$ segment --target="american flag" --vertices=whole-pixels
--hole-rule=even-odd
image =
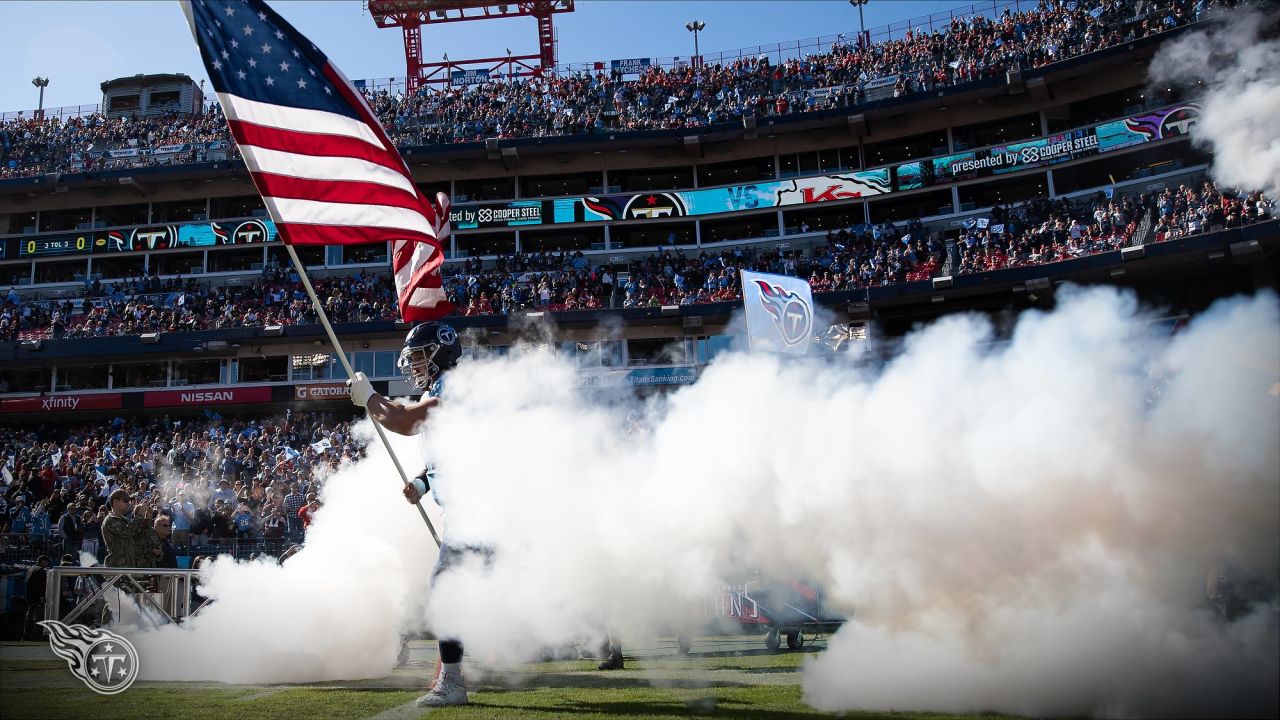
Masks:
[[[260,0],[192,0],[181,3],[230,128],[263,201],[284,242],[299,245],[393,242],[392,264],[402,318],[410,323],[441,317],[452,310],[441,286],[442,245],[449,237],[449,201],[441,192],[435,208],[416,186],[404,162],[362,96],[318,48]]]

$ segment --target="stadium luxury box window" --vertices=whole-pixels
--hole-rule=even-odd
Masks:
[[[141,225],[149,223],[149,204],[134,204],[99,206],[95,210],[97,220],[96,224],[100,227],[115,227],[133,225]]]
[[[690,188],[694,186],[694,175],[692,166],[655,168],[611,170],[609,174],[610,184],[618,187],[620,192],[641,192],[655,190],[668,190]]]
[[[514,232],[484,233],[472,233],[466,234],[454,232],[453,239],[457,249],[457,257],[471,257],[510,254],[516,252],[516,237]]]
[[[515,177],[506,177],[504,178],[489,178],[458,180],[454,181],[455,194],[451,201],[457,203],[513,199],[515,195]]]
[[[699,165],[697,169],[698,186],[705,187],[741,184],[774,179],[775,174],[774,157],[760,157],[751,159]]]
[[[902,197],[875,201],[869,203],[871,223],[902,222],[919,218],[950,214],[955,212],[952,200],[951,191],[947,189],[913,194]]]
[[[878,143],[869,143],[864,146],[864,159],[867,167],[875,167],[948,153],[946,130],[938,130],[931,132]]]
[[[527,198],[600,194],[604,193],[603,173],[599,172],[565,174],[521,177],[520,182],[520,197]]]
[[[256,195],[219,198],[212,198],[209,202],[209,219],[220,219],[265,216],[266,211],[260,197]]]
[[[207,220],[209,216],[206,198],[182,200],[164,202],[157,202],[152,204],[152,223],[175,223]]]
[[[957,152],[966,149],[1005,144],[1019,140],[1041,136],[1041,127],[1038,113],[1029,113],[1022,115],[962,126],[958,126],[952,129],[953,150]]]
[[[60,210],[45,210],[40,213],[39,228],[41,232],[75,230],[92,228],[93,208],[75,208]]]
[[[603,227],[586,227],[568,230],[548,231],[525,231],[521,233],[520,240],[521,249],[525,252],[544,252],[604,250],[605,244]]]

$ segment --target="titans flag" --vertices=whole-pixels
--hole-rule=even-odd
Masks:
[[[793,354],[806,354],[813,334],[813,304],[811,288],[807,282],[794,277],[745,271],[740,272],[750,348]]]
[[[413,182],[407,166],[360,94],[318,48],[260,0],[188,0],[181,4],[230,128],[261,197],[284,242],[299,245],[318,245],[391,242],[394,273],[402,318],[410,323],[442,317],[452,309],[441,286],[442,242],[448,236],[448,201],[441,195],[435,208]]]

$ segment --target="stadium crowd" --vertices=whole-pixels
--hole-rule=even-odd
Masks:
[[[367,97],[395,142],[405,147],[492,139],[639,130],[700,127],[749,115],[764,116],[791,114],[864,103],[869,88],[892,86],[895,97],[999,75],[1012,68],[1033,68],[1196,22],[1210,8],[1236,5],[1240,0],[1043,0],[1035,8],[989,18],[979,15],[953,19],[947,29],[930,33],[910,29],[904,37],[866,45],[839,41],[824,52],[774,63],[764,56],[705,66],[650,67],[635,80],[624,80],[620,73],[584,72],[508,82],[498,81],[443,91],[424,90],[412,95],[367,90]],[[106,157],[104,151],[119,148],[231,140],[217,106],[202,116],[167,115],[148,118],[90,116],[69,118],[18,118],[0,123],[0,178],[106,168],[122,164],[196,161],[203,150],[193,146],[185,156]]]
[[[0,339],[13,340],[31,335],[24,330],[43,329],[41,336],[56,339],[278,325],[314,324],[318,318],[295,272],[291,267],[288,272],[269,270],[252,283],[207,287],[190,278],[147,276],[103,284],[99,279],[86,284],[84,299],[78,304],[68,300],[26,304],[12,288],[0,306]],[[313,284],[332,322],[358,322],[396,319],[397,312],[391,276],[362,273],[352,276],[340,276],[314,279]]]
[[[1199,188],[1184,185],[1134,197],[1100,198],[1090,201],[1038,198],[1008,210],[993,207],[990,225],[984,229],[975,228],[963,230],[957,243],[963,247],[957,274],[1048,263],[1119,249],[1132,239],[1142,218],[1149,213],[1152,226],[1151,241],[1157,242],[1265,221],[1274,215],[1274,202],[1259,192],[1242,193],[1223,189],[1207,179]],[[1004,233],[992,231],[1002,223]]]
[[[542,309],[552,312],[600,308],[629,308],[731,301],[741,298],[737,272],[742,269],[806,277],[816,293],[840,291],[924,280],[942,271],[960,274],[1047,263],[1118,249],[1132,240],[1144,216],[1149,213],[1152,242],[1260,222],[1274,216],[1274,202],[1259,192],[1239,193],[1206,181],[1199,187],[1181,186],[1138,195],[1093,196],[1079,200],[1040,198],[991,210],[988,217],[967,222],[955,238],[927,229],[920,220],[832,229],[814,250],[737,247],[688,253],[676,246],[622,265],[593,265],[582,252],[534,252],[498,256],[487,265],[477,257],[445,267],[444,287],[458,314],[472,316]],[[312,324],[318,321],[295,273],[269,269],[256,281],[241,285],[206,287],[189,278],[136,277],[115,283],[87,285],[79,313],[71,300],[51,301],[26,300],[12,287],[0,301],[0,341],[36,338],[67,338],[256,326]],[[395,288],[390,273],[363,271],[355,275],[316,279],[316,290],[334,323],[396,319]],[[948,254],[948,239],[954,239],[955,254]]]
[[[335,468],[346,459],[361,457],[364,448],[351,437],[350,417],[326,412],[288,412],[284,417],[226,420],[210,410],[201,418],[138,417],[84,425],[0,426],[0,542],[22,544],[51,554],[88,552],[100,560],[105,556],[99,528],[109,509],[107,497],[123,488],[134,500],[171,519],[174,545],[183,550],[229,544],[233,541],[278,553],[285,542],[300,540],[317,506],[319,468]]]

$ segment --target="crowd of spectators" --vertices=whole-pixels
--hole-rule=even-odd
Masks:
[[[1235,6],[1240,0],[1045,0],[1016,12],[1008,8],[995,19],[979,15],[954,18],[946,29],[929,32],[908,30],[904,37],[868,44],[839,41],[823,52],[774,62],[766,55],[701,66],[650,67],[635,80],[625,80],[621,73],[585,72],[487,83],[439,91],[430,88],[412,95],[367,90],[367,97],[394,141],[403,146],[468,142],[486,139],[700,127],[745,116],[783,115],[858,104],[866,100],[869,87],[892,86],[894,97],[1001,75],[1008,69],[1038,67],[1113,45],[1187,25],[1215,6]],[[158,156],[104,160],[104,149],[231,140],[217,107],[202,116],[169,115],[150,118],[108,118],[99,114],[67,119],[14,119],[0,124],[0,178],[49,172],[99,169],[115,163],[163,162]]]
[[[193,147],[182,153],[113,158],[104,154],[106,150],[206,143],[231,139],[219,107],[212,104],[204,114],[174,113],[141,117],[127,116],[108,117],[100,113],[65,118],[51,116],[39,121],[33,117],[22,117],[4,121],[0,126],[0,178],[15,177],[51,172],[73,172],[111,169],[115,167],[196,162],[206,158],[203,147]]]
[[[1274,203],[1260,192],[1245,193],[1222,188],[1207,179],[1198,187],[1184,185],[1135,196],[1099,197],[1079,200],[1038,198],[1009,208],[993,208],[989,226],[982,229],[975,228],[962,231],[957,243],[961,258],[955,274],[961,274],[1013,267],[1044,264],[1119,249],[1131,241],[1145,217],[1152,228],[1148,241],[1157,242],[1264,221],[1274,216]]]
[[[1259,192],[1237,192],[1206,182],[1198,188],[1185,186],[1132,196],[1099,194],[1078,200],[1038,198],[1007,207],[995,206],[981,222],[973,220],[955,234],[925,227],[920,220],[832,229],[811,250],[740,246],[689,253],[676,246],[622,263],[595,265],[580,251],[518,253],[446,265],[442,283],[459,316],[508,314],[524,310],[563,311],[602,308],[637,308],[730,301],[740,298],[739,269],[806,277],[816,293],[842,291],[924,280],[944,270],[960,274],[1047,263],[1118,249],[1132,241],[1142,220],[1150,214],[1148,243],[1264,221],[1274,215],[1274,202]],[[192,279],[147,277],[86,286],[86,297],[78,301],[26,301],[11,287],[0,301],[0,340],[85,337],[238,327],[313,324],[319,321],[295,273],[270,269],[252,283],[207,287]],[[397,319],[394,283],[388,271],[362,273],[319,278],[313,282],[332,322],[361,322]]]
[[[283,417],[225,420],[215,413],[190,418],[138,417],[84,425],[0,426],[0,540],[27,545],[54,554],[87,552],[102,560],[101,524],[109,510],[107,498],[115,489],[125,489],[135,501],[171,518],[173,544],[181,550],[249,540],[259,549],[278,552],[285,542],[300,540],[316,504],[315,496],[325,472],[363,454],[364,447],[351,438],[350,417],[318,412],[289,412]]]
[[[56,339],[278,325],[314,324],[319,320],[294,270],[286,272],[269,270],[251,283],[207,287],[190,278],[139,277],[104,284],[96,279],[86,284],[84,299],[24,303],[13,288],[0,304],[0,339],[11,341],[32,336],[29,331],[41,331],[38,336]],[[332,322],[361,322],[397,319],[394,285],[389,274],[360,273],[356,275],[316,278],[312,283]]]

